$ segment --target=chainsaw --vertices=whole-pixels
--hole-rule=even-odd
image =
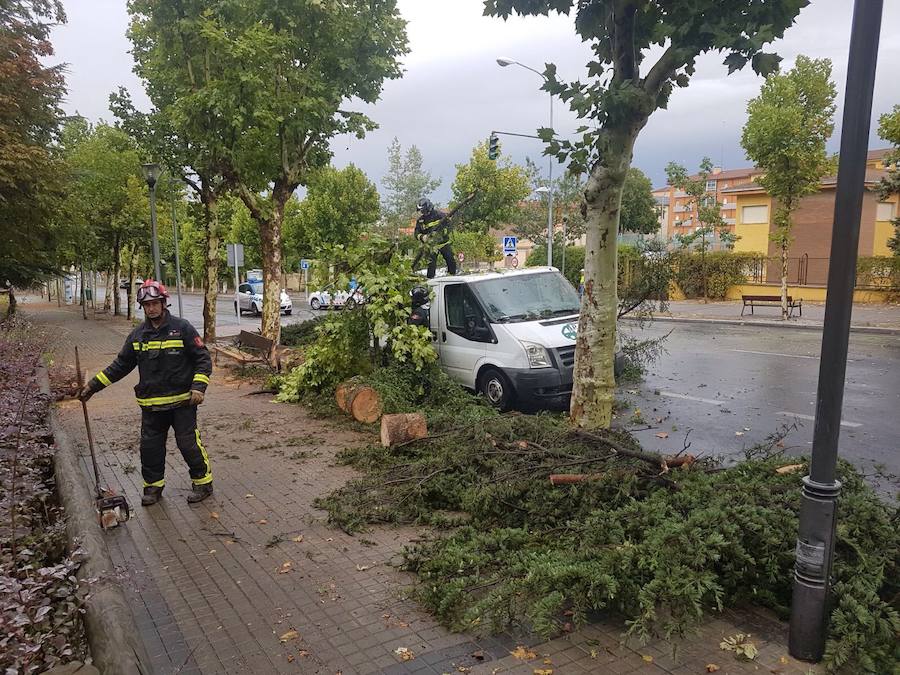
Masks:
[[[117,494],[110,488],[101,488],[101,478],[95,452],[90,422],[86,402],[81,401],[88,442],[95,479],[95,489],[96,493],[95,506],[98,515],[101,528],[105,530],[110,529],[129,520],[131,516],[131,509],[124,495]],[[80,393],[84,385],[78,350],[76,345],[75,354],[78,387]]]

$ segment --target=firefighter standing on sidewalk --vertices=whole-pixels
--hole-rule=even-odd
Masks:
[[[97,373],[80,392],[79,398],[85,402],[95,393],[126,376],[137,366],[139,370],[139,381],[135,388],[136,397],[142,411],[140,445],[141,468],[144,484],[142,505],[149,506],[159,501],[164,487],[166,444],[169,427],[173,428],[177,445],[189,468],[193,489],[186,499],[190,503],[200,502],[213,493],[211,465],[197,428],[197,406],[202,403],[212,370],[212,362],[207,349],[195,328],[186,320],[172,316],[166,307],[169,295],[164,285],[154,280],[147,280],[138,291],[137,300],[145,313],[145,320],[131,332],[121,350],[111,365]]]

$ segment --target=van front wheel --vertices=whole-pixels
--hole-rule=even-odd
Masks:
[[[507,377],[499,370],[493,368],[489,368],[484,371],[479,379],[479,383],[478,390],[492,406],[502,411],[510,410],[514,397],[513,388]]]

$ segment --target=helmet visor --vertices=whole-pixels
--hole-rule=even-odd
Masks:
[[[150,301],[163,299],[163,295],[157,286],[146,286],[139,289],[137,296],[137,302],[140,304]]]

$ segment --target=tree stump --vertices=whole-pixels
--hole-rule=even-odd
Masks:
[[[410,413],[408,414],[393,414],[383,415],[381,419],[381,442],[384,447],[389,447],[427,436],[427,429],[425,417],[420,413]]]
[[[341,410],[348,413],[358,421],[366,423],[374,423],[381,417],[382,409],[382,403],[378,392],[370,386],[348,381],[338,386],[335,393],[336,403]]]

